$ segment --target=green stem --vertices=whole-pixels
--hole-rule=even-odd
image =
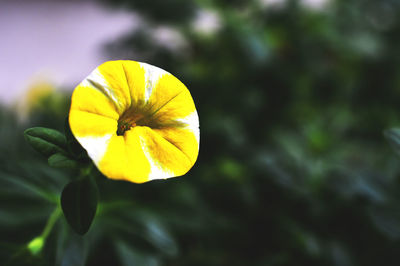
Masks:
[[[49,218],[43,231],[41,235],[41,238],[42,236],[45,240],[51,231],[54,225],[57,221],[61,214],[61,209],[59,205],[58,205],[54,211],[52,213]]]
[[[42,233],[42,234],[37,237],[36,237],[30,241],[27,245],[27,247],[33,255],[36,255],[41,252],[46,240],[51,231],[61,214],[61,209],[59,205],[55,209],[50,216]]]

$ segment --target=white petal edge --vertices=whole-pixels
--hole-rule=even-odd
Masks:
[[[106,152],[108,147],[109,141],[113,135],[114,134],[107,134],[107,135],[100,137],[92,137],[94,136],[86,137],[76,137],[78,141],[85,149],[88,153],[89,156],[95,164],[97,167],[104,156]]]
[[[150,64],[139,62],[140,66],[145,70],[145,102],[149,102],[148,101],[152,93],[153,89],[157,84],[157,83],[164,74],[169,74],[168,72],[162,69],[155,66],[150,65]]]
[[[82,86],[86,86],[91,87],[101,92],[106,96],[111,99],[118,108],[121,114],[124,110],[124,106],[121,106],[120,102],[119,102],[117,97],[111,87],[108,83],[104,77],[97,68],[95,70],[91,72],[91,74],[84,79],[81,83]]]
[[[198,144],[198,148],[199,148],[200,140],[199,120],[198,114],[196,110],[187,116],[183,118],[177,119],[175,120],[185,124],[183,128],[189,130],[194,134]]]

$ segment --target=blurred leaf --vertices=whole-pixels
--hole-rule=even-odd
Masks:
[[[398,206],[391,206],[389,204],[382,206],[377,206],[371,209],[369,213],[372,220],[380,231],[386,235],[388,239],[394,240],[398,240],[400,237],[400,210]]]
[[[69,236],[69,240],[66,244],[65,249],[62,255],[60,266],[82,266],[86,265],[87,249],[85,245],[85,239],[81,237],[79,237],[75,235],[76,236]]]
[[[58,168],[69,168],[73,169],[78,168],[79,164],[74,160],[71,159],[65,155],[61,153],[57,153],[52,155],[48,158],[48,162],[50,166]]]
[[[15,191],[16,195],[20,195],[26,197],[32,196],[34,197],[40,196],[50,201],[51,202],[55,202],[55,195],[51,191],[40,184],[35,183],[33,179],[25,179],[18,175],[11,175],[4,173],[0,172],[0,184],[4,186],[6,192],[10,192]],[[2,188],[0,188],[0,195],[3,195]]]
[[[15,251],[15,253],[11,255],[9,260],[2,262],[6,266],[17,266],[32,265],[41,266],[48,265],[40,256],[36,256],[32,255],[29,249],[25,247]]]
[[[351,259],[345,247],[345,245],[340,244],[336,242],[332,242],[334,243],[330,243],[329,250],[330,255],[334,266],[352,266],[353,264],[351,261]]]
[[[400,128],[391,128],[393,129],[386,130],[384,131],[384,135],[395,152],[399,155],[400,155]]]
[[[146,218],[143,222],[144,222],[145,228],[146,229],[144,233],[147,239],[162,252],[170,256],[173,256],[177,254],[178,250],[176,242],[161,223],[155,219],[150,218]]]
[[[85,234],[89,229],[91,224],[96,213],[98,198],[98,194],[97,187],[94,181],[90,177],[86,177],[82,179],[75,180],[66,185],[62,193],[61,198],[61,206],[67,221],[73,229],[76,232],[81,235]]]
[[[27,142],[37,151],[41,153],[46,156],[49,156],[58,152],[61,153],[65,153],[66,143],[65,136],[58,131],[53,129],[46,128],[40,127],[28,128],[24,133],[24,136]]]
[[[107,227],[115,230],[113,235],[122,239],[129,240],[128,236],[134,236],[135,240],[134,247],[140,250],[147,250],[156,251],[164,255],[172,257],[178,255],[178,246],[176,241],[170,233],[165,223],[163,223],[161,217],[154,213],[149,213],[139,206],[129,206],[127,205],[122,208],[125,212],[117,214],[116,210],[101,214],[107,216],[106,220],[108,220]]]
[[[116,240],[115,243],[116,249],[119,256],[119,258],[123,266],[139,265],[144,266],[156,266],[160,265],[160,263],[158,259],[152,254],[147,254],[139,250],[135,249],[131,246],[124,242],[119,240],[120,241]]]

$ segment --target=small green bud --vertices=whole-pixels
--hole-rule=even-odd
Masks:
[[[44,240],[42,236],[40,236],[31,240],[28,244],[28,248],[33,255],[37,255],[42,249],[44,245]]]

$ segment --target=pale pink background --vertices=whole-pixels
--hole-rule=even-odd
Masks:
[[[44,80],[52,83],[56,86],[62,86],[72,88],[102,62],[112,59],[104,53],[102,48],[105,43],[111,42],[129,31],[134,29],[138,19],[132,14],[125,11],[112,9],[102,6],[98,3],[90,1],[34,0],[21,1],[15,0],[0,0],[0,104],[11,104],[22,98],[26,89],[35,81]]]

